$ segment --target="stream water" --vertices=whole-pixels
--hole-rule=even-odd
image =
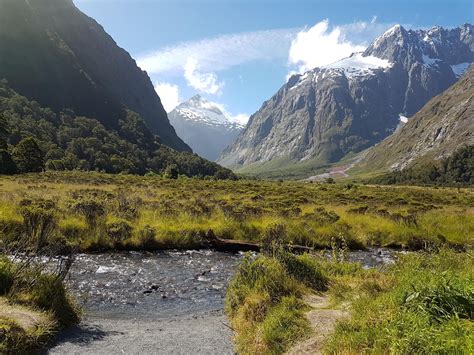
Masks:
[[[226,287],[243,255],[205,250],[201,251],[174,251],[150,253],[129,252],[91,255],[79,254],[67,280],[68,287],[75,296],[85,312],[84,319],[80,325],[62,333],[50,353],[80,353],[95,354],[99,353],[222,354],[233,354],[232,333],[223,314],[223,309]],[[353,252],[349,253],[349,260],[361,262],[367,268],[394,262],[395,252],[384,249]]]

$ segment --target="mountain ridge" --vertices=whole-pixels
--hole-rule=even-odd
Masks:
[[[357,165],[357,170],[370,171],[386,171],[403,170],[408,167],[422,165],[428,162],[437,161],[450,157],[459,147],[474,145],[474,67],[472,63],[468,70],[461,79],[445,91],[432,99],[403,126],[395,133],[367,151],[362,159]]]

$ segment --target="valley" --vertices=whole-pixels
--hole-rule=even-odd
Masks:
[[[325,354],[474,354],[474,47],[473,4],[465,0],[404,2],[356,1],[350,11],[332,1],[226,2],[186,1],[0,0],[0,354],[9,354]]]

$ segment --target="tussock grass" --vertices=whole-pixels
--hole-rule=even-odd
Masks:
[[[145,250],[169,248],[193,248],[202,246],[200,236],[211,228],[216,237],[259,242],[268,227],[274,224],[285,224],[289,243],[319,248],[330,248],[332,239],[342,234],[346,239],[350,248],[363,248],[369,246],[391,246],[417,249],[430,245],[452,244],[457,247],[470,248],[474,242],[474,191],[469,189],[370,186],[245,180],[235,181],[216,181],[185,178],[167,179],[157,176],[110,175],[90,172],[43,173],[0,178],[0,245],[15,242],[24,234],[25,223],[20,211],[22,201],[50,200],[55,202],[55,216],[58,227],[56,239],[64,241],[65,249],[76,247],[84,251],[102,251],[114,249],[130,249]],[[152,234],[143,237],[145,229],[154,230]]]
[[[41,347],[51,340],[57,330],[79,322],[79,310],[66,291],[61,280],[55,275],[47,274],[42,272],[32,264],[20,266],[5,258],[0,258],[0,353],[23,353],[32,351]],[[29,323],[31,318],[37,319],[34,324],[22,324],[21,320],[24,314],[28,314],[27,319]]]
[[[301,296],[308,291],[307,284],[314,284],[320,287],[325,287],[325,278],[317,279],[318,275],[317,269],[312,269],[315,265],[309,262],[302,256],[293,256],[283,252],[281,259],[286,260],[282,262],[277,258],[262,256],[252,259],[249,255],[244,259],[229,286],[226,298],[226,311],[236,332],[236,346],[239,353],[246,354],[281,354],[292,344],[309,333],[309,323],[303,316],[308,307],[301,301]]]
[[[330,289],[332,296],[339,301],[352,301],[352,315],[350,319],[339,321],[335,332],[326,345],[326,353],[421,353],[425,354],[442,353],[454,353],[465,354],[472,353],[474,344],[474,281],[472,271],[474,267],[473,256],[468,253],[457,253],[443,249],[439,253],[431,254],[426,253],[405,255],[393,266],[383,271],[366,271],[353,273],[336,279]]]

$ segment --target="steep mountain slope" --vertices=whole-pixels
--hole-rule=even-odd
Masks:
[[[163,174],[170,177],[176,177],[180,174],[188,176],[211,176],[218,179],[236,178],[231,171],[189,152],[179,152],[157,142],[151,134],[139,115],[127,109],[125,118],[119,120],[120,135],[116,130],[108,129],[97,120],[75,115],[73,111],[67,110],[57,113],[48,108],[41,107],[38,103],[28,99],[9,88],[5,81],[0,81],[0,174],[7,174],[33,172],[44,169],[49,170],[70,170],[101,171],[111,173],[125,173],[144,174],[148,172]],[[25,145],[27,140],[29,148],[28,154],[23,153],[19,154],[19,148]],[[24,162],[30,160],[30,156],[34,157],[34,164]]]
[[[247,126],[235,142],[225,150],[218,161],[223,165],[238,168],[244,167],[243,171],[277,172],[289,167],[294,170],[299,166],[305,166],[307,176],[316,167],[337,161],[350,153],[358,152],[375,144],[393,133],[403,117],[413,115],[431,98],[455,83],[460,75],[474,59],[474,46],[473,25],[467,24],[453,30],[435,27],[430,30],[409,30],[397,25],[378,38],[364,51],[330,65],[312,70],[302,75],[292,76],[286,84],[251,117]]]
[[[444,92],[431,100],[402,127],[389,137],[369,150],[362,161],[358,164],[357,169],[363,171],[400,170],[409,166],[418,165],[435,160],[439,160],[447,157],[454,153],[459,147],[474,145],[474,65],[471,65],[465,75],[456,83]]]
[[[231,122],[222,112],[217,106],[198,95],[196,95],[176,107],[168,116],[171,123],[180,137],[192,148],[194,152],[210,160],[216,160],[219,156],[223,149],[233,142],[243,128],[243,126],[235,122]]]
[[[186,151],[191,150],[176,134],[172,126],[147,74],[140,69],[128,53],[119,47],[96,21],[88,17],[76,8],[71,0],[0,0],[0,79],[7,79],[12,88],[23,95],[57,111],[67,108],[73,109],[77,114],[99,119],[106,127],[117,129],[119,120],[126,115],[124,107],[139,114],[153,133],[159,135],[161,142],[177,150]]]

